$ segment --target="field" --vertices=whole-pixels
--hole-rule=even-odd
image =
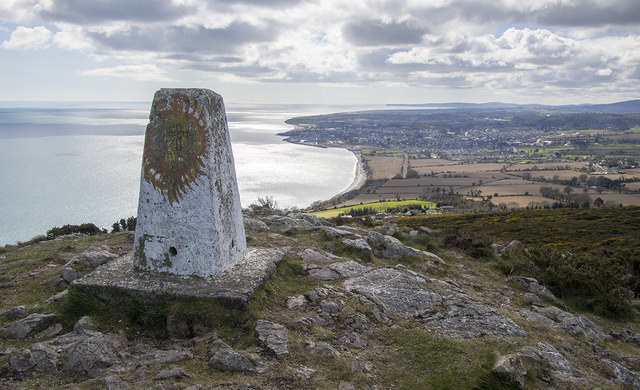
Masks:
[[[402,168],[404,160],[402,156],[379,156],[376,155],[372,156],[366,156],[368,163],[369,167],[372,171],[374,180],[381,179],[390,179],[396,175],[401,173]]]
[[[412,205],[417,205],[428,208],[435,208],[436,204],[432,202],[428,202],[411,200],[407,200],[403,201],[394,201],[378,202],[359,205],[351,207],[344,207],[312,213],[320,217],[329,218],[336,217],[342,213],[347,213],[352,210],[358,210],[366,208],[371,208],[381,212],[387,209]]]
[[[588,164],[581,162],[553,162],[532,164],[518,163],[503,164],[495,163],[464,163],[457,161],[438,159],[409,159],[409,166],[418,173],[419,177],[400,179],[392,177],[402,172],[403,156],[387,152],[386,155],[363,155],[373,170],[373,178],[381,181],[374,187],[366,187],[357,197],[339,202],[336,207],[346,207],[367,203],[394,200],[417,200],[434,193],[453,192],[475,200],[482,200],[492,196],[491,202],[495,205],[505,205],[510,208],[519,207],[526,207],[532,204],[553,204],[555,200],[542,197],[540,193],[540,187],[549,186],[561,192],[565,190],[567,184],[561,183],[552,184],[552,181],[569,181],[582,176],[583,181],[573,186],[570,191],[575,194],[586,194],[593,201],[599,198],[611,205],[640,205],[640,194],[628,194],[584,184],[589,180],[595,180],[602,177],[612,180],[624,179],[628,180],[640,177],[640,169],[629,169],[621,173],[602,175],[584,174]],[[640,183],[626,183],[627,190],[640,191]],[[543,181],[535,180],[541,177]]]

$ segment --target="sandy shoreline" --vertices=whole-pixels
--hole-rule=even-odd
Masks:
[[[367,177],[364,167],[361,152],[357,150],[353,150],[349,149],[356,157],[357,161],[355,174],[353,182],[345,189],[341,192],[331,197],[334,198],[342,195],[353,190],[361,188],[365,184]]]

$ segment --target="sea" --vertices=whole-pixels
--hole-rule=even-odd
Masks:
[[[110,228],[114,222],[136,215],[139,189],[144,133],[148,120],[150,102],[88,103],[5,103],[0,103],[0,245],[11,244],[45,234],[50,228],[67,224],[93,223],[102,228]],[[336,112],[383,108],[371,106],[251,105],[227,103],[226,107],[241,201],[244,208],[261,198],[272,197],[280,208],[303,208],[315,201],[328,199],[346,189],[353,181],[357,166],[356,156],[346,149],[305,146],[285,142],[278,133],[292,129],[284,121],[290,117]]]

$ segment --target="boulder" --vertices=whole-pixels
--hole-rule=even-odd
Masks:
[[[91,247],[86,250],[80,255],[74,257],[61,268],[70,268],[72,264],[78,264],[88,266],[94,268],[118,257],[118,256],[108,251],[108,247],[104,246],[99,247]]]
[[[258,344],[264,347],[272,353],[279,359],[289,355],[288,346],[288,334],[287,330],[283,325],[268,321],[258,320],[255,329],[258,339]]]
[[[523,300],[526,305],[538,304],[542,303],[542,299],[536,295],[532,293],[525,293],[523,297]]]
[[[257,219],[244,216],[243,220],[245,229],[248,230],[256,232],[268,231],[269,229],[268,225],[265,223]]]
[[[320,264],[328,264],[334,262],[331,258],[321,253],[316,250],[309,248],[307,248],[300,253],[301,258],[305,263]]]
[[[208,360],[208,365],[212,368],[223,371],[242,372],[252,372],[256,370],[252,362],[247,358],[234,350],[222,340],[215,338],[209,345],[206,353],[206,357]]]
[[[640,389],[640,374],[637,373],[616,362],[609,359],[603,359],[602,362],[610,369],[612,374],[614,377],[614,382],[618,383],[633,389]]]
[[[320,230],[324,231],[326,237],[332,239],[345,238],[360,238],[354,233],[349,231],[336,228],[329,226],[322,226]]]
[[[71,283],[82,276],[79,272],[71,268],[63,268],[62,271],[62,279],[66,282],[70,284]]]
[[[329,344],[325,342],[320,342],[315,345],[314,351],[317,355],[330,358],[336,358],[340,357],[340,355],[338,351],[333,347]]]
[[[41,331],[54,321],[55,315],[51,314],[42,314],[34,313],[22,319],[13,322],[6,328],[2,329],[2,332],[11,336],[23,339],[29,335]]]
[[[351,239],[346,238],[341,241],[342,245],[356,249],[359,253],[362,258],[366,260],[370,259],[372,253],[372,249],[363,238]]]
[[[114,374],[115,375],[110,375],[106,377],[102,380],[102,382],[106,390],[125,390],[129,389],[129,386],[118,376]]]
[[[517,354],[509,354],[511,355],[502,356],[498,359],[494,366],[492,371],[499,377],[515,385],[521,389],[525,389],[525,378],[527,374],[527,370],[523,364],[521,356]]]
[[[376,232],[370,231],[367,235],[367,240],[373,250],[373,252],[376,256],[391,259],[399,259],[403,257],[416,257],[419,255],[419,251],[404,245],[397,239],[391,236],[381,234]]]
[[[519,277],[513,280],[518,283],[524,287],[524,288],[530,292],[551,300],[555,300],[557,299],[553,293],[545,287],[539,284],[537,280],[533,278]]]

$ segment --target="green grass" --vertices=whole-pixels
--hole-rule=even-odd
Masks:
[[[376,356],[382,388],[411,389],[459,389],[486,388],[485,384],[491,381],[492,389],[508,389],[513,388],[488,379],[489,371],[495,361],[495,342],[490,342],[479,340],[456,340],[419,329],[390,328],[383,331],[381,335],[383,342],[388,348],[389,353]]]
[[[342,213],[347,213],[352,210],[357,210],[365,208],[372,208],[382,212],[388,208],[392,208],[413,205],[417,205],[429,208],[435,208],[436,204],[433,202],[410,200],[405,200],[403,201],[390,201],[369,203],[360,205],[344,207],[330,210],[326,210],[312,213],[321,217],[328,218],[336,217]]]

